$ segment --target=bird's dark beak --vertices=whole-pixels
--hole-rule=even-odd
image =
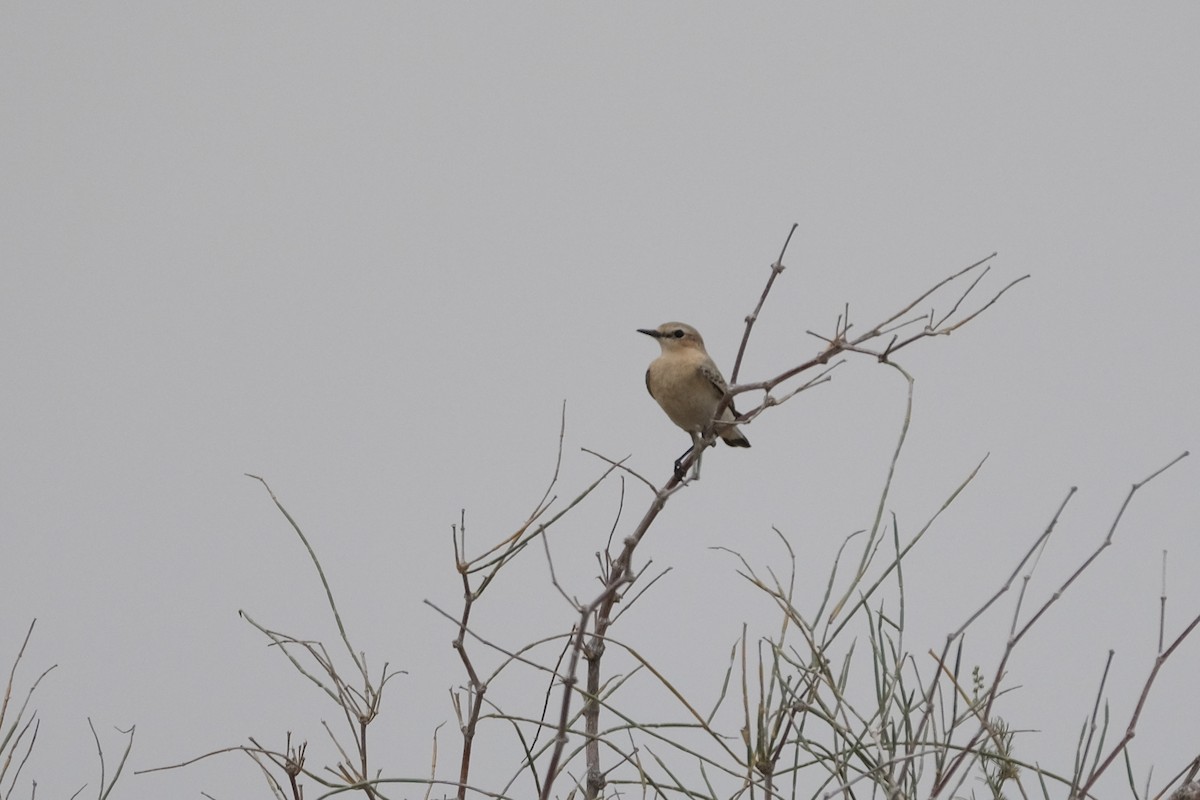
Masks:
[[[657,330],[653,329],[637,329],[637,332],[656,338],[660,338],[661,334]]]

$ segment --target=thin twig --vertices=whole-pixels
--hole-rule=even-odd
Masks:
[[[1200,615],[1197,615],[1176,638],[1169,647],[1155,658],[1153,666],[1146,680],[1124,735],[1101,764],[1091,772],[1088,779],[1072,797],[1086,797],[1095,783],[1113,762],[1124,750],[1136,734],[1136,726],[1149,695],[1153,684],[1161,668],[1179,646],[1193,631],[1200,623]]]
[[[299,525],[279,500],[264,478],[246,472],[246,476],[258,481],[263,485],[275,505],[292,527],[303,543],[317,571],[325,591],[327,601],[330,607],[343,642],[352,660],[357,667],[364,680],[368,680],[367,668],[349,641],[347,633],[334,599],[331,588],[321,565],[314,550]]]

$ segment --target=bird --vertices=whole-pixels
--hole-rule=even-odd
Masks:
[[[652,329],[636,329],[641,333],[656,339],[662,352],[649,366],[646,373],[647,390],[671,420],[691,436],[692,445],[675,463],[675,475],[682,480],[680,465],[690,452],[696,451],[693,478],[699,478],[701,435],[714,419],[717,408],[728,387],[727,383],[706,350],[702,337],[696,329],[685,323],[669,322]],[[749,448],[751,444],[735,423],[738,415],[731,401],[723,410],[714,431],[728,446]]]

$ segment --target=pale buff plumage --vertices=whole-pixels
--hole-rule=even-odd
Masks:
[[[661,355],[651,363],[646,374],[647,389],[672,421],[691,436],[693,449],[699,444],[700,436],[712,421],[727,385],[719,370],[707,352],[700,334],[692,327],[684,323],[668,322],[655,329],[638,329],[642,333],[657,339],[661,349]],[[714,432],[729,446],[750,447],[750,443],[735,424],[737,413],[730,402],[723,411]],[[695,475],[698,476],[699,458],[697,458]]]

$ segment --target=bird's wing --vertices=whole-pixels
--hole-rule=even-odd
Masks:
[[[730,387],[722,376],[720,371],[712,361],[700,364],[700,373],[707,379],[709,384],[712,384],[718,398],[724,396],[726,390]],[[730,404],[728,404],[728,408],[733,416],[740,416],[737,409],[733,407],[733,398],[730,398]]]
[[[710,362],[699,365],[701,375],[714,387],[718,398],[724,395],[728,388],[727,383],[715,365]],[[732,400],[727,407],[734,416],[738,416],[738,412],[734,409]]]
[[[727,387],[727,383],[716,367],[711,363],[704,363],[699,365],[699,369],[704,378],[715,387],[718,393],[723,395]]]
[[[645,376],[645,382],[648,393],[649,393],[653,399],[655,397],[651,388],[651,376],[650,369],[647,369]]]

